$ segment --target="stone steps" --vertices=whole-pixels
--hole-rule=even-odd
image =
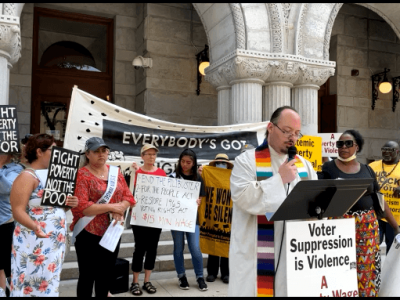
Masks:
[[[173,242],[171,234],[169,230],[163,230],[160,236],[160,239],[157,251],[157,256],[155,264],[154,272],[175,271],[173,256]],[[76,256],[75,247],[71,247],[70,251],[65,259],[61,275],[61,280],[77,279],[79,275],[77,260]],[[131,230],[124,230],[121,239],[120,251],[118,257],[123,258],[129,261],[131,267],[132,256],[135,244],[133,234]],[[187,245],[184,250],[184,258],[185,268],[188,270],[193,269],[193,267],[190,254]],[[204,266],[206,266],[207,260],[207,254],[203,254],[203,260]],[[129,273],[132,273],[131,269]]]

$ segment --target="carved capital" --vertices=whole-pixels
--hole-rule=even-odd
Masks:
[[[21,56],[21,39],[20,32],[19,17],[0,15],[0,54],[8,59],[10,64],[15,64]]]
[[[220,67],[216,69],[211,73],[206,73],[205,78],[205,80],[215,87],[217,88],[223,86],[228,86],[228,83],[222,75],[222,67]]]
[[[321,86],[323,84],[327,81],[329,77],[333,76],[335,73],[335,69],[333,68],[324,68],[312,67],[304,65],[303,64],[300,68],[301,72],[299,77],[295,84],[299,85],[300,84],[309,84]]]
[[[301,69],[299,68],[303,65],[301,63],[288,61],[276,61],[273,68],[271,74],[268,79],[268,82],[281,81],[282,81],[294,84],[298,79],[301,73]]]
[[[235,80],[248,79],[257,79],[263,81],[267,79],[270,74],[272,69],[271,62],[267,60],[255,58],[245,57],[236,57],[229,61],[222,66],[222,73],[228,83],[229,83]]]

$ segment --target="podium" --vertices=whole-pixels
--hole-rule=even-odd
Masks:
[[[362,197],[369,185],[373,182],[373,178],[365,178],[361,179],[344,179],[346,180],[336,179],[310,180],[297,182],[297,184],[269,221],[296,220],[317,217],[321,219],[324,217],[338,217],[342,216]]]
[[[285,279],[287,283],[287,296],[358,296],[356,248],[355,233],[356,232],[354,219],[321,220],[325,217],[342,217],[364,194],[369,185],[373,182],[373,178],[365,179],[338,179],[312,180],[298,182],[286,199],[272,216],[271,221],[298,220],[285,223],[285,238],[281,240],[285,242]],[[318,220],[309,220],[317,216]]]

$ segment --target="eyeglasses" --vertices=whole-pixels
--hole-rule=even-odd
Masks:
[[[354,141],[352,140],[347,140],[343,141],[338,141],[336,142],[336,146],[337,148],[341,148],[345,145],[348,148],[353,147],[354,143]]]
[[[386,147],[382,147],[381,150],[383,152],[394,152],[397,150],[394,148]]]
[[[142,155],[154,156],[157,156],[157,154],[154,154],[146,153]]]
[[[298,139],[300,139],[304,136],[299,132],[298,134],[294,133],[287,132],[283,130],[277,125],[273,123],[271,124],[275,125],[287,138],[289,138],[293,136],[297,138]]]

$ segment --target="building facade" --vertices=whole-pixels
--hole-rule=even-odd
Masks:
[[[400,31],[399,4],[285,3],[232,3],[228,4],[198,3],[172,3],[168,4],[138,3],[121,4],[107,3],[36,4],[2,3],[0,7],[0,103],[17,105],[21,134],[52,129],[62,141],[72,87],[76,85],[86,91],[130,110],[156,118],[182,124],[221,125],[265,121],[278,106],[291,105],[298,110],[302,118],[303,132],[310,135],[320,132],[341,132],[346,129],[355,128],[363,134],[367,145],[360,156],[365,161],[380,158],[380,147],[388,140],[399,140],[400,126],[399,109],[392,111],[392,94],[380,94],[372,110],[372,75],[389,68],[388,80],[400,75]],[[203,50],[205,45],[209,46],[210,65],[201,79],[200,94],[196,93],[198,82],[196,54]],[[131,62],[138,56],[152,59],[152,68],[135,68]]]

